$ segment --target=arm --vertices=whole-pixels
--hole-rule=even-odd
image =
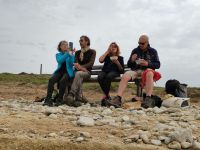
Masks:
[[[152,58],[150,59],[152,60],[148,63],[148,67],[152,69],[159,69],[160,67],[160,63],[157,51],[155,50]]]
[[[62,63],[64,62],[69,55],[67,52],[64,54],[58,53],[56,54],[56,58],[57,62],[61,64]]]
[[[131,54],[127,63],[127,66],[130,68],[135,67],[137,65],[135,61],[137,58],[136,50],[134,49]]]
[[[106,57],[109,53],[109,50],[108,50],[99,58],[99,62],[102,63],[103,63]]]
[[[112,62],[116,64],[121,74],[122,73],[124,72],[124,64],[123,57],[120,58],[122,59],[118,58],[117,60],[112,60]]]

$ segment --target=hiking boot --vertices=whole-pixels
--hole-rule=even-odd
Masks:
[[[106,107],[110,105],[108,104],[110,103],[106,102],[111,100],[111,97],[110,96],[106,97],[107,96],[103,97],[101,101],[101,105],[102,107]]]
[[[79,101],[74,101],[72,104],[73,107],[78,107],[82,105],[83,104]]]
[[[141,104],[141,108],[142,107],[146,109],[147,108],[151,108],[155,107],[155,103],[154,99],[149,96],[147,96],[143,101]]]
[[[67,98],[63,100],[63,104],[65,104],[69,106],[73,106],[74,101],[75,103],[75,98],[74,94],[70,93],[69,93],[67,97],[65,97]]]
[[[78,98],[77,96],[75,100],[85,104],[88,102],[87,98],[83,96],[82,97],[78,96]]]
[[[63,99],[59,98],[57,98],[55,104],[55,106],[59,106],[63,104]]]
[[[43,104],[43,106],[48,106],[52,107],[53,106],[53,102],[52,99],[48,98],[45,98],[45,100]]]
[[[110,100],[106,100],[106,102],[109,104],[106,106],[114,106],[116,108],[120,108],[122,106],[121,97],[119,96],[118,96],[114,97],[114,98]]]

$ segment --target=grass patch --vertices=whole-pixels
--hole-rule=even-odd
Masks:
[[[31,84],[35,84],[38,85],[43,84],[47,84],[50,77],[50,75],[44,74],[44,75],[28,74],[15,74],[7,73],[4,73],[0,74],[0,83],[6,84],[7,83],[18,83],[29,84],[27,83]]]

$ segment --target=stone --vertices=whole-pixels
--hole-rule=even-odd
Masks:
[[[187,149],[191,147],[192,145],[192,143],[187,142],[183,142],[182,141],[181,146],[183,149]]]
[[[91,136],[89,132],[80,132],[80,136],[88,138],[91,138]]]
[[[111,115],[112,114],[112,110],[108,108],[107,107],[104,111],[103,109],[102,115],[106,115],[104,116]]]
[[[60,108],[56,107],[47,107],[46,111],[45,112],[46,115],[55,114],[59,113],[62,114],[63,114],[63,112]]]
[[[131,119],[128,118],[130,117],[126,115],[122,117],[122,121],[127,122]]]
[[[59,136],[55,133],[51,133],[47,136],[52,137],[56,137]]]
[[[53,119],[57,119],[59,117],[55,114],[52,114],[48,116]]]
[[[198,113],[197,114],[196,113],[194,117],[196,120],[200,120],[200,114]]]
[[[151,140],[151,144],[159,146],[162,145],[161,141],[159,140]]]
[[[93,118],[82,116],[80,116],[77,122],[77,125],[84,126],[94,126],[95,122],[94,122]]]
[[[128,137],[127,138],[127,139],[131,139],[132,142],[137,142],[137,141],[139,138],[139,134],[135,134],[133,135],[132,135]]]
[[[178,150],[182,149],[181,148],[181,146],[179,142],[175,141],[172,142],[168,144],[168,148]]]
[[[182,128],[178,128],[168,136],[170,137],[172,141],[177,141],[181,143],[184,142],[188,142],[192,143],[193,141],[192,130],[188,128],[189,129]]]
[[[76,140],[76,142],[81,142],[85,139],[82,137],[78,137]]]
[[[194,150],[200,150],[200,143],[196,141],[194,141],[192,147]]]
[[[141,134],[140,135],[141,140],[142,139],[145,144],[148,144],[149,143],[149,139],[147,135],[143,133]]]

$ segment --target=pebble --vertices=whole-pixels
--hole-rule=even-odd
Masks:
[[[151,140],[151,143],[154,145],[161,146],[162,144],[160,140]]]
[[[51,137],[55,137],[59,136],[55,133],[49,133],[49,135],[47,136]]]
[[[77,122],[77,125],[84,126],[94,126],[95,122],[94,122],[93,118],[82,116],[81,115]]]
[[[175,141],[172,142],[168,144],[168,148],[173,149],[180,150],[181,148],[181,146],[179,142]]]
[[[122,117],[122,121],[127,122],[131,119],[128,118],[130,117],[126,115]]]
[[[187,149],[191,147],[192,145],[192,143],[187,142],[183,142],[182,141],[181,146],[183,149]]]
[[[57,119],[59,117],[55,114],[52,114],[48,116],[53,119]]]
[[[80,132],[80,136],[88,138],[91,138],[91,136],[89,132]]]
[[[102,115],[111,115],[112,114],[112,110],[108,108],[104,110],[103,109]]]
[[[193,142],[193,147],[191,147],[195,150],[200,150],[200,143],[196,141]]]
[[[78,137],[76,140],[76,142],[81,142],[85,139],[82,137]]]

